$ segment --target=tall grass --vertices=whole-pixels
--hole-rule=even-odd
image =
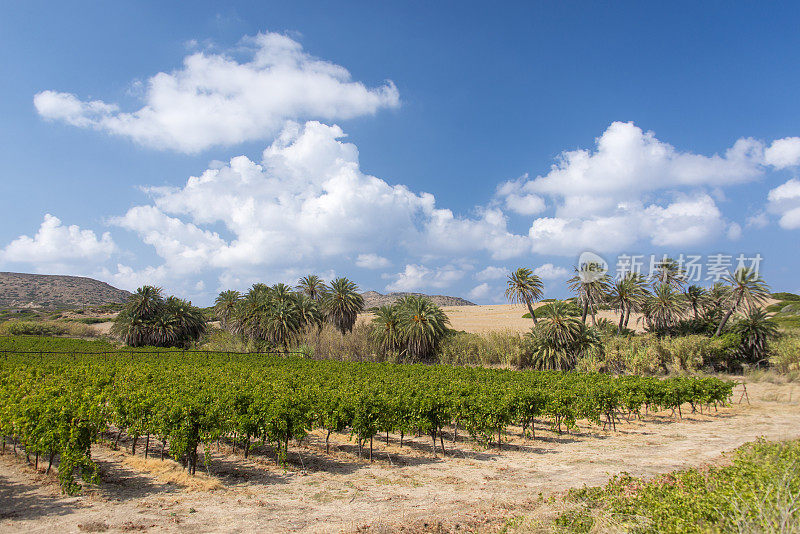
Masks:
[[[36,321],[10,320],[0,324],[0,335],[64,336],[83,337],[97,337],[98,333],[87,325],[81,323],[69,321]]]

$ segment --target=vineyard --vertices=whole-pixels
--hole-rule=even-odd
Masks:
[[[28,455],[57,466],[63,490],[71,494],[80,490],[75,474],[90,482],[97,481],[97,467],[91,457],[91,445],[101,439],[117,442],[123,432],[133,438],[134,453],[138,438],[144,438],[149,451],[151,438],[159,441],[161,458],[171,455],[194,474],[198,461],[198,450],[224,439],[247,456],[254,441],[272,445],[276,462],[285,461],[290,439],[302,440],[312,429],[323,429],[325,436],[347,431],[357,443],[359,453],[371,456],[373,439],[378,435],[398,434],[401,447],[405,437],[412,433],[430,436],[432,453],[446,455],[444,431],[464,432],[480,444],[502,446],[503,433],[509,425],[519,426],[535,441],[537,424],[559,432],[573,430],[579,420],[614,428],[618,417],[638,414],[643,410],[672,409],[678,418],[684,409],[699,410],[728,402],[734,384],[714,378],[684,378],[612,377],[608,375],[414,365],[314,361],[290,356],[252,354],[132,351],[81,353],[65,349],[61,352],[38,352],[25,339],[0,343],[0,427],[4,450],[11,441]]]

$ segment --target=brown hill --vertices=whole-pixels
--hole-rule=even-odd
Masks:
[[[60,275],[45,275],[18,273],[0,272],[0,308],[63,308],[82,307],[106,304],[125,303],[132,293],[115,288],[107,283],[90,278]]]
[[[462,298],[442,295],[428,295],[420,293],[398,292],[394,292],[387,294],[382,294],[375,291],[368,291],[362,294],[364,301],[364,305],[365,309],[387,305],[391,304],[402,297],[413,295],[423,296],[427,297],[436,304],[440,306],[474,306],[475,304]]]

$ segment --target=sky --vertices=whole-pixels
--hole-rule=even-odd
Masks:
[[[565,281],[586,251],[602,256],[613,274],[637,268],[646,275],[653,261],[667,255],[686,263],[696,283],[707,285],[738,265],[755,266],[775,291],[799,291],[800,229],[800,10],[790,3],[682,2],[661,3],[483,2],[192,2],[6,2],[0,3],[0,211],[0,270],[88,276],[131,290],[147,283],[206,306],[225,289],[245,290],[254,283],[293,283],[302,275],[347,276],[364,290],[411,291],[462,296],[478,303],[503,302],[506,273],[524,265],[543,278],[547,297],[567,297]]]

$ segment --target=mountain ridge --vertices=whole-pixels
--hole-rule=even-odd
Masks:
[[[48,309],[95,306],[100,305],[125,303],[132,294],[130,292],[116,288],[104,282],[92,278],[66,275],[49,275],[7,272],[0,272],[0,308],[44,308]]]
[[[435,304],[439,306],[475,306],[476,304],[462,298],[444,295],[430,295],[414,292],[393,292],[386,294],[382,294],[376,291],[367,291],[361,294],[364,299],[364,305],[365,309],[392,304],[397,300],[406,296],[414,295],[427,297]]]

